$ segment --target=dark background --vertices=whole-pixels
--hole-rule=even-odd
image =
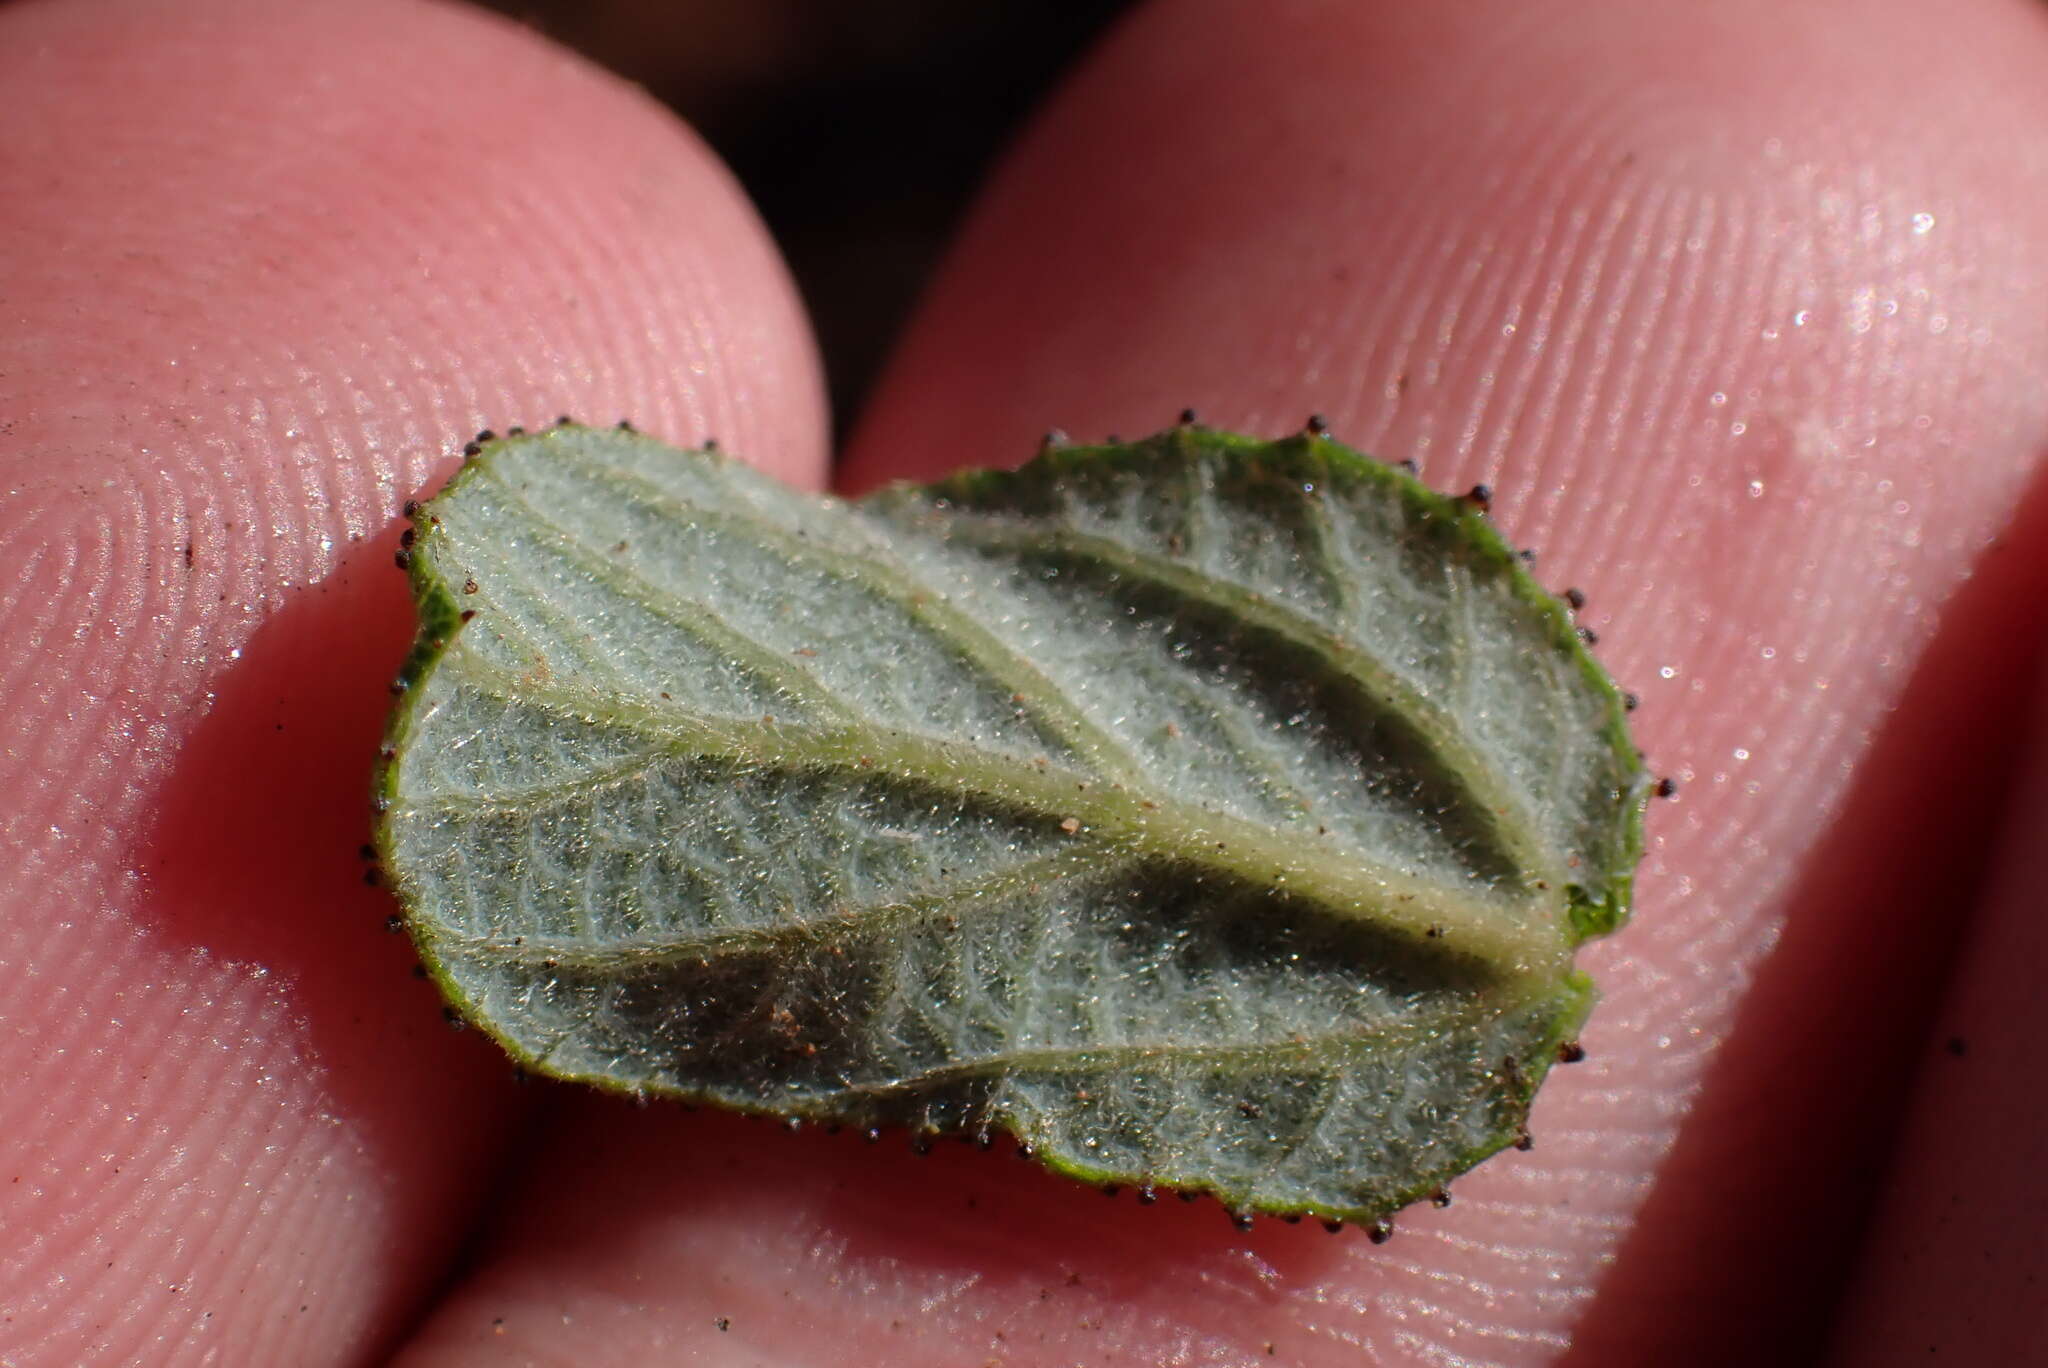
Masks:
[[[810,309],[829,380],[836,431],[846,432],[912,304],[987,171],[1039,100],[1131,0],[993,0],[486,0],[486,6],[526,24],[643,87],[696,127],[739,177],[782,249]]]

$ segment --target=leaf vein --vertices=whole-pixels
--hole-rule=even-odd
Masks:
[[[752,540],[763,548],[793,561],[805,562],[892,605],[947,643],[955,653],[1056,737],[1094,765],[1102,777],[1132,781],[1138,772],[1134,759],[1111,736],[1066,699],[1042,671],[1007,640],[990,631],[953,605],[943,590],[918,580],[908,566],[876,542],[857,556],[820,538],[793,536],[763,517],[745,518],[731,512],[686,503],[635,471],[577,456],[593,480],[611,486],[618,496]]]
[[[1547,848],[1522,796],[1492,781],[1493,765],[1449,712],[1427,699],[1358,641],[1313,621],[1287,605],[1237,583],[1217,580],[1151,551],[1130,547],[1097,534],[1064,527],[1027,531],[1000,518],[955,511],[949,514],[948,536],[987,551],[1008,555],[1032,554],[1052,549],[1220,610],[1319,658],[1334,676],[1355,682],[1383,715],[1409,722],[1416,737],[1430,750],[1444,774],[1460,787],[1474,815],[1493,831],[1505,856],[1526,878],[1554,882],[1562,857]]]

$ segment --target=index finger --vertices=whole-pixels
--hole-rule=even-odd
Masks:
[[[1608,665],[1644,698],[1638,735],[1683,791],[1658,817],[1635,925],[1588,956],[1608,995],[1587,1040],[1593,1063],[1557,1078],[1536,1113],[1534,1153],[1505,1155],[1460,1182],[1450,1210],[1410,1212],[1387,1247],[1272,1224],[1240,1237],[1214,1209],[1132,1206],[965,1153],[929,1158],[595,1106],[533,1164],[549,1185],[426,1331],[420,1361],[517,1345],[597,1362],[691,1349],[789,1359],[1191,1361],[1553,1361],[1572,1342],[1630,1363],[1717,1360],[1826,1296],[1871,1123],[1873,1061],[1912,1037],[1908,984],[1940,955],[1915,829],[1955,836],[2000,764],[1996,732],[1975,715],[1880,746],[1877,733],[1914,676],[1994,698],[2011,663],[1988,599],[1956,595],[2021,494],[2048,426],[2043,167],[1981,130],[2041,124],[2040,13],[2023,5],[1723,6],[1677,14],[1612,3],[1543,10],[1184,3],[1143,12],[1062,95],[978,211],[852,448],[850,484],[1027,456],[1042,429],[1140,434],[1193,404],[1210,424],[1276,433],[1321,410],[1345,440],[1389,458],[1415,456],[1440,488],[1491,484],[1498,516],[1555,588],[1583,587]],[[2041,559],[2016,548],[2002,587],[2038,591]],[[1768,976],[1767,1013],[1739,1015],[1748,988]],[[1870,73],[1906,66],[1911,83],[1874,84]]]
[[[137,4],[108,2],[11,6],[0,12],[0,76],[9,135],[0,150],[0,437],[7,479],[1,511],[0,676],[8,743],[0,767],[0,1227],[0,1358],[12,1362],[356,1362],[398,1333],[465,1234],[519,1117],[503,1057],[450,1035],[356,856],[388,691],[413,627],[403,577],[391,567],[400,503],[434,485],[478,427],[626,417],[680,441],[715,434],[795,481],[823,477],[821,390],[793,294],[757,223],[713,159],[650,102],[506,25],[459,9],[410,5]]]

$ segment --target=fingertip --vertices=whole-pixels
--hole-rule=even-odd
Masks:
[[[511,1116],[492,1051],[454,1046],[354,854],[370,824],[364,800],[390,681],[411,630],[404,579],[389,567],[399,505],[437,482],[476,428],[622,418],[685,443],[709,436],[798,482],[820,478],[826,435],[821,386],[795,294],[754,214],[708,151],[645,97],[505,22],[453,5],[78,2],[0,10],[0,80],[14,137],[0,160],[0,257],[8,272],[0,341],[0,432],[10,479],[0,538],[15,587],[0,597],[0,689],[8,730],[0,963],[35,969],[5,977],[0,1072],[37,1081],[39,1104],[0,1134],[6,1164],[33,1188],[36,1236],[33,1261],[0,1261],[0,1298],[18,1313],[9,1329],[55,1360],[96,1360],[124,1344],[266,1362],[342,1361],[376,1351],[464,1233]]]
[[[1537,1120],[1569,1138],[1474,1174],[1448,1222],[1461,1243],[1427,1257],[1435,1322],[1486,1327],[1534,1258],[1585,1293],[1568,1313],[1516,1297],[1515,1327],[1625,1352],[1730,1345],[1833,1277],[1827,1213],[1852,1205],[1857,1088],[1879,1015],[1889,1024],[1941,950],[1898,830],[1933,831],[2011,763],[1994,720],[1963,713],[1935,770],[1917,771],[1882,737],[1915,730],[1919,679],[1952,681],[1947,698],[1995,698],[2031,612],[1999,625],[1960,593],[2018,507],[2048,435],[2048,164],[2035,141],[1984,136],[2048,121],[2048,24],[2039,5],[1993,0],[1936,10],[1909,3],[1786,7],[1749,0],[1682,12],[1612,2],[1537,12],[1406,6],[1160,4],[1143,11],[1085,67],[1029,134],[976,211],[853,439],[843,485],[1023,460],[1049,425],[1089,438],[1164,427],[1184,404],[1222,426],[1277,434],[1322,411],[1339,439],[1390,459],[1415,458],[1438,488],[1491,487],[1493,512],[1555,588],[1582,585],[1603,661],[1643,703],[1631,725],[1685,801],[1657,807],[1633,925],[1586,956],[1602,983],[1596,1069],[1548,1092]],[[1797,1040],[1768,1037],[1770,996],[1737,1016],[1772,946]],[[1782,1182],[1794,1163],[1753,1138],[1759,1121],[1808,1137],[1808,1186]],[[2045,564],[2018,532],[2008,556],[2012,602],[2036,602]],[[1408,1294],[1377,1267],[1344,1290],[1360,1306]],[[1862,898],[1830,897],[1834,863],[1856,865]],[[1672,1157],[1682,1129],[1692,1151],[1730,1160],[1710,1172]],[[1908,795],[1894,807],[1854,802],[1866,790]]]

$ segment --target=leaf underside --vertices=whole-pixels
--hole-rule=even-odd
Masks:
[[[1312,433],[1269,443],[1186,426],[1128,446],[1055,448],[1016,473],[976,473],[845,503],[784,488],[737,462],[620,431],[565,427],[488,443],[417,517],[410,569],[422,623],[378,780],[379,852],[427,966],[452,1004],[532,1070],[605,1087],[849,1125],[1015,1136],[1054,1169],[1093,1181],[1212,1192],[1234,1208],[1373,1222],[1437,1187],[1521,1134],[1532,1093],[1592,1002],[1571,952],[1625,917],[1646,784],[1615,689],[1480,510]]]

